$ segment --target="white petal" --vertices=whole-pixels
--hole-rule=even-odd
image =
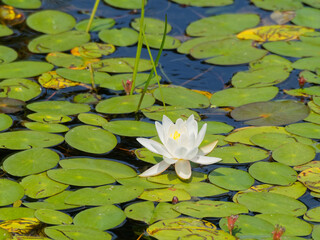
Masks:
[[[218,140],[217,140],[213,142],[200,148],[200,149],[201,154],[199,155],[206,155],[210,153],[216,146],[218,142]]]
[[[193,159],[189,160],[198,164],[206,165],[213,164],[222,160],[221,158],[211,157],[203,156],[199,156],[199,155]]]
[[[173,139],[169,137],[169,139],[168,137],[165,144],[164,142],[164,145],[168,152],[174,157],[175,157],[174,152],[175,154],[175,150],[179,147],[178,142]]]
[[[186,123],[187,123],[187,126],[189,134],[194,134],[196,137],[198,133],[198,124],[196,120],[194,120],[194,115],[191,115],[188,119]]]
[[[163,115],[162,123],[164,130],[167,130],[169,126],[173,125],[173,122],[165,115]]]
[[[191,170],[191,166],[189,161],[187,160],[179,160],[175,165],[175,170],[178,176],[183,179],[188,179],[190,178],[192,173]]]
[[[164,161],[168,163],[169,164],[174,164],[178,161],[172,158],[169,158],[163,157]]]
[[[187,156],[188,150],[188,149],[184,147],[180,146],[176,149],[175,150],[173,157],[179,159],[185,159],[186,154]]]
[[[163,145],[153,140],[144,138],[137,138],[137,141],[145,147],[152,152],[162,155],[168,158],[172,158],[172,156],[171,156]]]
[[[184,158],[184,159],[188,160],[192,159],[196,157],[198,152],[198,148],[193,148],[189,150]]]
[[[207,127],[207,126],[206,122],[202,127],[198,134],[195,146],[199,147],[198,146],[200,145],[204,138]]]
[[[142,177],[146,177],[158,175],[167,169],[171,164],[166,163],[168,162],[162,161],[160,162],[147,170],[138,176]]]
[[[156,129],[159,137],[161,141],[163,144],[165,143],[164,134],[163,126],[158,122],[155,122]]]

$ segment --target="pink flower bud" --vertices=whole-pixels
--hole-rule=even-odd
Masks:
[[[281,240],[281,237],[285,231],[285,228],[277,224],[276,226],[275,224],[275,230],[272,232],[273,236],[273,240]]]
[[[132,87],[132,81],[131,80],[127,80],[125,83],[123,79],[122,81],[122,84],[124,89],[126,93],[126,95],[129,95]]]
[[[229,231],[229,232],[232,236],[232,232],[235,226],[235,224],[237,220],[239,217],[239,215],[232,215],[228,217],[227,218],[227,223]]]

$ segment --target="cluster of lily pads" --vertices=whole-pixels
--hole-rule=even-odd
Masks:
[[[186,33],[191,38],[182,43],[177,37],[167,36],[164,49],[190,55],[193,59],[204,59],[204,64],[225,65],[249,64],[248,70],[237,72],[230,80],[231,86],[215,93],[198,91],[174,85],[151,85],[136,115],[140,120],[133,119],[145,83],[153,64],[147,59],[140,59],[134,95],[125,95],[123,82],[132,79],[135,57],[109,57],[119,48],[136,45],[141,19],[132,16],[131,27],[116,29],[116,20],[109,18],[94,18],[89,33],[85,31],[89,20],[76,21],[70,14],[55,10],[36,10],[26,18],[27,28],[40,34],[29,41],[28,50],[34,54],[43,54],[43,61],[19,60],[17,51],[4,45],[0,45],[0,145],[3,176],[0,183],[0,238],[31,239],[26,235],[34,235],[41,239],[113,239],[112,229],[116,229],[130,219],[146,223],[138,235],[151,236],[160,239],[212,239],[237,239],[272,239],[272,233],[278,224],[286,229],[281,239],[296,240],[311,236],[315,240],[320,239],[320,206],[307,207],[299,198],[305,196],[320,199],[320,164],[316,157],[320,150],[320,67],[320,18],[320,0],[251,0],[256,7],[279,14],[282,22],[289,10],[292,24],[258,28],[261,21],[258,13],[224,13],[200,19],[187,25]],[[144,170],[162,161],[162,156],[151,152],[145,148],[129,148],[123,145],[129,138],[133,146],[139,146],[136,137],[148,137],[160,142],[153,121],[161,121],[164,114],[173,121],[194,115],[200,129],[206,122],[207,132],[201,147],[218,140],[218,147],[207,156],[223,159],[217,165],[202,167],[192,164],[194,170],[189,181],[182,180],[170,169],[160,175],[144,178],[137,176]],[[146,17],[145,33],[149,46],[156,49],[160,47],[165,24],[162,20]],[[22,9],[36,9],[41,7],[41,0],[1,0],[10,7],[0,10],[13,18],[24,13]],[[233,5],[233,0],[172,0],[173,4],[191,7],[215,7]],[[218,111],[228,115],[245,127],[236,129],[227,123],[201,119],[199,112]],[[141,0],[104,0],[109,6],[124,9],[140,9]],[[283,89],[274,85],[283,83],[297,70],[302,70],[296,78],[300,85],[298,89]],[[10,38],[14,31],[7,16],[3,21],[8,25],[0,25],[0,36]],[[227,217],[231,215],[238,215],[233,232],[229,234]],[[55,98],[55,94],[66,91],[72,98]],[[127,159],[114,156],[124,148]],[[100,42],[89,41],[92,36],[99,38]],[[169,24],[166,31],[169,35],[172,28]],[[162,79],[154,77],[151,84]],[[292,61],[285,57],[299,58]]]

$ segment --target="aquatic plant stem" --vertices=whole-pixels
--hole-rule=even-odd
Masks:
[[[141,12],[140,23],[139,35],[138,40],[138,44],[136,53],[135,62],[132,79],[132,87],[130,93],[130,95],[132,95],[135,87],[136,75],[137,75],[140,58],[142,49],[143,37],[142,33],[144,24],[144,4],[145,6],[144,0],[142,0]]]
[[[94,71],[91,64],[88,65],[89,68],[91,81],[92,88],[97,94],[97,90],[95,86],[94,75]]]
[[[91,14],[90,17],[86,30],[87,34],[88,33],[91,27],[93,20],[95,16],[96,12],[97,11],[100,0],[96,0]]]

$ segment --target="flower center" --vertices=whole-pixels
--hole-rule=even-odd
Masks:
[[[171,136],[174,140],[176,140],[180,138],[180,133],[177,131],[175,131],[173,135],[172,133]]]

